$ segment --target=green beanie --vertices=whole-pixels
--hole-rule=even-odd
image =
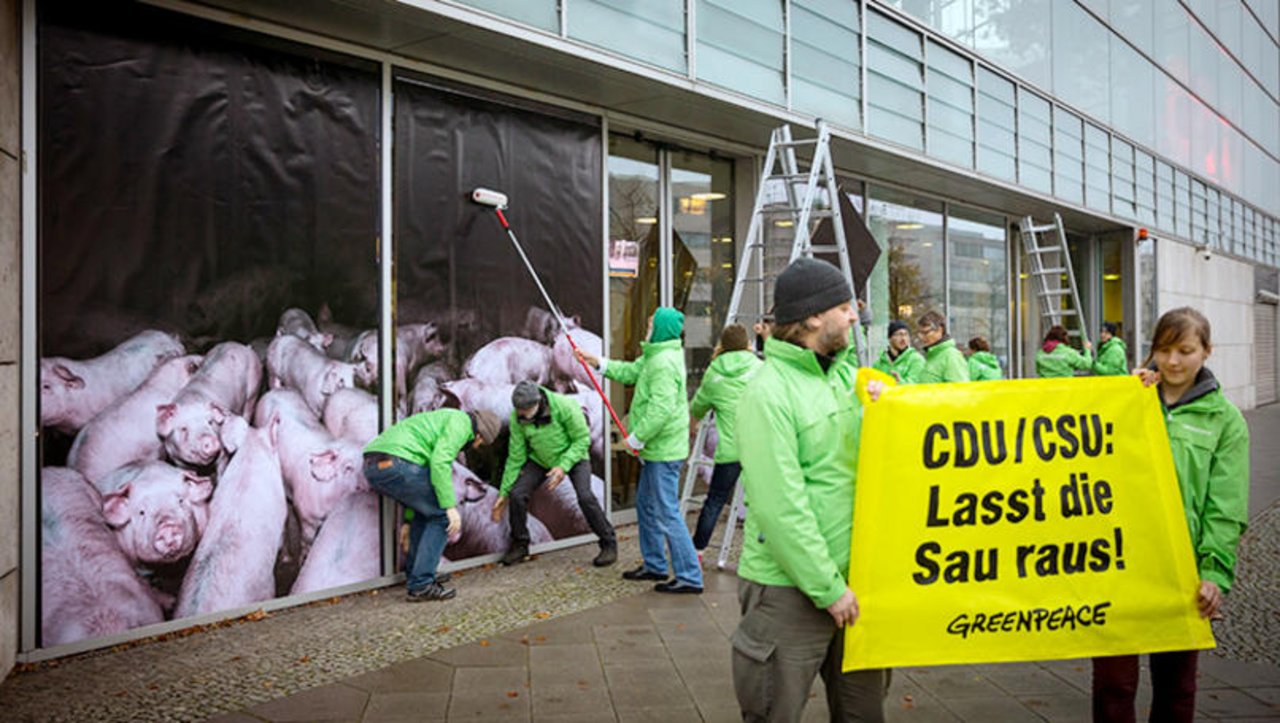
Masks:
[[[684,315],[677,309],[670,307],[660,307],[654,312],[652,333],[649,342],[657,343],[679,338],[683,327]]]

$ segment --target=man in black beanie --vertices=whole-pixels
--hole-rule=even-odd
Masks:
[[[925,358],[910,345],[910,331],[907,324],[899,320],[894,320],[888,326],[888,347],[872,367],[893,376],[902,384],[917,383],[925,365]]]
[[[739,568],[740,623],[731,638],[734,686],[744,721],[799,721],[816,675],[823,677],[831,720],[881,721],[889,677],[888,670],[841,671],[844,629],[858,620],[858,600],[847,583],[861,411],[854,389],[856,363],[850,359],[849,332],[858,319],[849,283],[837,268],[823,261],[801,258],[789,265],[777,279],[774,296],[776,325],[765,345],[765,364],[748,383],[737,410],[737,438],[746,496],[750,501]]]

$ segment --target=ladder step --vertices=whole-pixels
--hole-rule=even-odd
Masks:
[[[810,173],[797,173],[795,174],[777,174],[768,176],[764,179],[766,182],[771,181],[804,180],[809,179]],[[816,178],[825,182],[826,177],[825,173],[820,172]]]
[[[1047,275],[1067,273],[1067,269],[1064,267],[1058,267],[1054,268],[1049,268],[1038,270],[1034,270],[1030,273],[1036,274]]]
[[[766,214],[776,214],[781,213],[794,214],[798,214],[804,211],[803,207],[776,207],[772,208],[762,208],[759,213]],[[829,209],[819,209],[815,208],[810,211],[810,216],[820,218],[831,216],[833,212]]]
[[[1035,233],[1042,233],[1050,231],[1056,231],[1057,227],[1054,225],[1043,225],[1039,226],[1033,226],[1029,227],[1028,231]]]
[[[807,250],[812,253],[820,253],[824,254],[829,253],[838,253],[841,248],[837,245],[814,245],[807,247]]]
[[[776,142],[771,145],[776,148],[799,147],[814,145],[818,144],[818,138],[808,139]]]
[[[1062,296],[1069,295],[1073,293],[1072,289],[1051,289],[1040,292],[1041,296]]]
[[[1026,250],[1028,253],[1035,254],[1053,253],[1062,251],[1064,247],[1058,246],[1054,246],[1052,247],[1037,247]]]

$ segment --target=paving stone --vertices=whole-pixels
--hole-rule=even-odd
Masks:
[[[604,685],[588,686],[569,685],[535,685],[532,691],[532,701],[534,718],[539,719],[544,715],[584,714],[597,710],[611,710],[613,706],[608,690]]]
[[[376,693],[371,696],[362,719],[362,723],[411,723],[419,721],[445,720],[449,710],[450,693]]]
[[[616,708],[619,723],[702,723],[702,717],[695,707],[638,708]]]
[[[602,709],[589,713],[561,715],[537,715],[537,723],[608,723],[617,721],[616,715],[612,709]]]
[[[1080,692],[1077,688],[1051,673],[1034,664],[1008,664],[985,669],[981,673],[985,679],[990,681],[1007,693],[1014,696],[1035,695],[1069,695]]]
[[[1196,711],[1217,718],[1259,717],[1274,716],[1280,719],[1280,705],[1265,702],[1240,690],[1230,689],[1218,689],[1198,693],[1196,697]]]
[[[1211,655],[1200,655],[1198,669],[1232,686],[1243,688],[1280,686],[1280,666],[1229,660]],[[1280,638],[1275,644],[1280,645]]]
[[[1273,705],[1280,705],[1280,687],[1262,687],[1258,688],[1249,688],[1244,691],[1251,696],[1265,703]]]
[[[345,680],[345,684],[373,693],[415,693],[448,692],[452,687],[453,668],[443,663],[424,658],[392,666]]]
[[[1092,720],[1091,696],[1082,692],[1077,691],[1067,694],[1036,694],[1015,696],[1028,709],[1052,723],[1087,723]]]
[[[220,715],[206,719],[205,723],[262,723],[263,719],[240,712]]]
[[[911,675],[912,679],[936,697],[944,701],[954,698],[990,698],[1003,696],[1004,692],[987,678],[968,666],[942,666],[934,668],[917,668]]]
[[[657,704],[674,707],[694,707],[694,702],[672,663],[666,659],[659,658],[654,660],[604,666],[610,694],[616,711],[621,715],[625,709],[635,709]]]
[[[279,699],[251,708],[248,713],[270,721],[325,721],[358,719],[365,709],[369,696],[367,692],[342,684],[331,684]]]
[[[1041,721],[1040,717],[1017,700],[1007,696],[999,695],[997,696],[971,697],[940,697],[941,702],[949,711],[962,720],[977,723],[983,723],[989,721],[999,721],[1003,723],[1016,723],[1020,721]]]
[[[452,690],[453,695],[464,693],[516,691],[523,694],[529,688],[528,671],[522,667],[495,668],[491,667],[476,667],[472,668],[460,667],[455,669]]]
[[[526,663],[528,646],[500,637],[483,639],[470,644],[433,653],[430,657],[432,660],[454,666],[479,667],[479,666],[504,667]]]

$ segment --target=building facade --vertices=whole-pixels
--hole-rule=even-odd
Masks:
[[[1276,401],[1277,265],[1280,261],[1280,8],[1270,0],[651,0],[349,0],[311,3],[165,0],[87,11],[27,0],[0,1],[0,209],[8,351],[0,350],[0,386],[13,401],[0,435],[10,472],[0,494],[0,668],[231,614],[384,583],[395,573],[394,509],[370,512],[375,562],[360,575],[310,587],[287,543],[273,560],[274,596],[179,615],[166,608],[124,630],[61,638],[41,560],[50,469],[76,468],[82,427],[49,418],[40,371],[58,359],[98,359],[144,329],[171,334],[205,362],[222,343],[261,348],[266,374],[279,372],[266,353],[283,310],[301,308],[346,348],[325,353],[350,372],[380,424],[441,404],[483,406],[500,383],[477,389],[481,352],[543,359],[544,382],[580,396],[594,427],[599,491],[617,520],[631,515],[637,463],[621,451],[584,381],[558,361],[557,329],[493,218],[464,200],[473,186],[498,187],[511,195],[510,218],[557,303],[585,338],[616,358],[635,355],[649,313],[663,303],[684,310],[691,389],[708,363],[725,318],[771,128],[790,122],[799,136],[819,117],[831,127],[841,184],[883,251],[869,284],[871,353],[882,351],[887,322],[942,311],[958,341],[985,336],[1010,377],[1031,376],[1042,330],[1016,227],[1021,219],[1062,217],[1089,326],[1116,321],[1138,365],[1159,312],[1185,304],[1203,309],[1215,326],[1214,368],[1229,397],[1244,409]],[[493,460],[471,459],[454,484],[474,512],[490,504]],[[583,532],[547,513],[543,545],[570,544]],[[498,544],[472,541],[445,553],[458,562],[492,560]],[[421,344],[444,372],[435,379],[414,355],[416,376],[400,370],[410,344]],[[182,572],[164,568],[146,583],[181,595]],[[794,231],[781,222],[766,228],[770,243],[784,243]],[[292,486],[286,516],[307,518]],[[330,423],[323,400],[310,406],[317,422]],[[624,409],[629,392],[615,385],[610,398]]]

